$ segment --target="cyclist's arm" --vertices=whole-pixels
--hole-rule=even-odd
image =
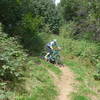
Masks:
[[[53,46],[49,47],[53,50],[54,49]]]

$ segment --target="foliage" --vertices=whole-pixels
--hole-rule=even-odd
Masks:
[[[32,28],[38,31],[38,29],[35,29],[34,25],[38,24],[37,25],[40,23],[37,24],[36,17],[37,19],[37,16],[43,17],[44,21],[43,23],[42,21],[42,23],[44,27],[47,23],[48,24],[51,31],[57,33],[59,32],[60,22],[60,17],[53,1],[51,0],[37,0],[39,1],[35,0],[13,0],[15,1],[11,0],[7,1],[5,0],[1,0],[0,5],[0,21],[4,24],[6,28],[10,33],[15,34],[15,31],[18,35],[18,32],[17,27],[21,27],[23,18],[26,18],[26,15],[28,19],[28,17],[32,17],[30,19],[31,22],[32,20],[31,24],[33,22],[32,18],[33,19],[35,20],[34,23],[33,27],[29,27],[32,29]],[[24,25],[25,27],[29,26],[31,25],[29,24],[31,23],[27,23],[28,25],[25,26],[25,23]],[[29,15],[30,14],[32,15]],[[25,19],[24,20],[25,22]]]
[[[40,50],[43,46],[44,42],[42,39],[43,38],[38,35],[43,34],[39,31],[41,31],[41,29],[43,22],[43,18],[39,16],[34,17],[36,18],[31,17],[33,16],[32,13],[29,13],[25,15],[24,16],[22,19],[21,23],[22,23],[20,28],[20,26],[16,28],[18,29],[15,30],[19,30],[16,32],[19,32],[21,37],[21,39],[20,40],[23,45],[23,47],[29,51],[29,52],[33,52],[33,51],[37,53],[39,51],[40,53]],[[39,50],[38,45],[40,45],[40,48]],[[37,41],[37,45],[36,43]]]
[[[18,22],[21,18],[21,13],[22,13],[20,9],[22,9],[20,7],[20,3],[18,1],[20,0],[13,0],[15,1],[11,0],[1,0],[0,3],[0,22],[2,22],[7,28],[11,33],[11,29],[12,31],[13,29],[18,23]]]
[[[34,32],[37,32],[37,29],[38,31],[41,26],[43,21],[42,22],[43,18],[38,16],[37,15],[34,19],[32,16],[32,13],[29,13],[25,15],[24,16],[22,19],[22,27],[21,28],[23,29],[24,35],[26,32],[26,35],[28,31],[29,33],[30,34],[34,34]],[[34,36],[35,35],[33,35],[33,36]]]
[[[91,40],[100,41],[100,33],[99,35],[100,31],[99,27],[100,25],[100,10],[97,9],[100,9],[100,4],[99,0],[82,0],[84,1],[80,0],[61,0],[60,9],[63,9],[61,10],[62,14],[62,15],[66,23],[68,23],[70,21],[74,21],[75,25],[75,30],[73,36],[76,39],[81,38],[79,39],[84,39]],[[73,25],[72,28],[73,30]]]
[[[1,30],[3,29],[0,29],[0,99],[6,99],[10,100],[14,99],[23,100],[29,99],[30,100],[34,98],[36,100],[43,98],[45,100],[50,100],[54,99],[57,95],[57,91],[56,87],[55,87],[52,79],[48,70],[50,69],[52,71],[57,74],[61,73],[61,71],[56,67],[55,66],[40,60],[39,58],[35,58],[35,57],[32,58],[27,55],[20,44],[17,42],[18,40],[12,37],[10,37]]]
[[[71,53],[73,55],[78,56],[84,58],[88,58],[92,61],[91,62],[94,61],[92,62],[97,62],[94,60],[98,59],[99,60],[98,56],[99,58],[98,52],[99,54],[99,48],[98,50],[99,45],[95,46],[97,45],[90,43],[86,41],[81,41],[75,40],[77,41],[70,39],[66,39],[66,40],[65,44],[62,45],[64,49],[63,53],[64,52],[68,53],[66,54]],[[66,48],[67,46],[67,50]]]
[[[1,33],[0,31],[0,77],[5,80],[11,80],[18,79],[21,75],[22,77],[23,73],[22,69],[25,68],[25,61],[27,56],[22,49],[21,45],[18,45],[18,44],[14,38],[12,37],[8,38],[8,37],[5,33],[4,34],[1,30],[0,28]]]
[[[55,6],[54,2],[51,0],[17,0],[1,0],[0,3],[0,23],[1,21],[4,27],[4,32],[5,30],[7,34],[8,33],[12,36],[16,36],[16,35],[20,37],[20,41],[24,48],[28,50],[29,52],[29,54],[33,54],[36,55],[40,52],[43,47],[45,43],[43,39],[43,38],[48,36],[49,38],[49,33],[59,34],[60,20],[60,16],[58,11]],[[46,42],[46,37],[45,40]],[[47,29],[46,27],[47,25]]]
[[[79,8],[77,8],[78,6],[77,0],[61,0],[61,4],[60,4],[62,11],[63,18],[67,21],[70,20],[72,20],[76,15],[75,11]]]
[[[95,80],[100,80],[100,65],[99,58],[96,65],[96,67],[97,69],[95,74],[94,75]]]

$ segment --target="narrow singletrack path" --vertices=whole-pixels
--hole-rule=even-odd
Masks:
[[[62,75],[61,75],[60,79],[56,80],[56,82],[55,82],[58,88],[60,93],[58,97],[57,96],[57,100],[71,100],[70,95],[73,91],[74,92],[73,84],[75,83],[74,76],[73,72],[66,66],[62,67],[60,67],[61,71],[62,71]]]

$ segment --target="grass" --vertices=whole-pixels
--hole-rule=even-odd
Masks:
[[[62,48],[61,54],[61,58],[63,61],[65,65],[69,66],[69,67],[75,74],[75,80],[79,82],[75,84],[75,92],[71,94],[72,100],[91,100],[92,96],[94,96],[98,98],[100,97],[97,93],[96,91],[99,86],[100,82],[96,82],[93,78],[93,73],[95,69],[92,64],[91,61],[92,54],[95,54],[96,50],[96,48],[95,44],[91,43],[84,42],[83,40],[81,41],[69,39],[65,39],[65,38],[61,36],[61,37],[55,35],[51,35],[49,40],[52,40],[54,36],[58,41]],[[26,90],[29,92],[22,96],[18,96],[18,99],[16,100],[41,100],[42,97],[42,100],[54,100],[58,94],[57,89],[53,82],[53,80],[48,70],[52,71],[54,73],[59,76],[61,75],[61,73],[60,69],[52,64],[49,63],[42,60],[37,57],[33,57],[31,61],[30,62],[29,67],[28,76],[26,80]],[[96,87],[96,89],[93,88]]]
[[[41,100],[42,97],[42,100],[54,100],[58,94],[58,92],[56,86],[54,84],[52,77],[51,78],[49,71],[47,70],[50,70],[55,73],[55,74],[59,76],[61,72],[59,68],[38,58],[37,57],[33,57],[34,61],[31,58],[31,62],[30,60],[29,65],[32,65],[28,67],[30,68],[29,69],[27,73],[27,78],[24,80],[26,80],[24,85],[27,92],[28,93],[23,94],[25,95],[19,96],[18,96],[16,100]]]
[[[57,39],[59,44],[61,44],[62,49],[61,52],[61,56],[64,64],[68,66],[69,66],[70,70],[71,68],[74,73],[75,73],[75,78],[77,82],[78,80],[78,82],[75,86],[76,93],[75,91],[74,96],[72,92],[72,95],[73,99],[71,100],[92,100],[92,96],[95,96],[97,99],[98,100],[99,97],[100,99],[99,93],[96,91],[100,89],[100,82],[95,81],[93,77],[94,74],[96,69],[94,64],[93,66],[93,63],[95,58],[92,57],[98,55],[99,49],[99,45],[95,43],[84,40],[76,40],[63,36],[66,34],[62,32],[64,31],[62,31],[60,36],[52,35],[51,36],[51,40],[55,37]]]
[[[70,67],[69,68],[73,70],[73,71],[76,75],[76,76],[75,80],[79,82],[75,85],[76,91],[73,96],[73,92],[72,94],[72,98],[74,98],[71,100],[92,100],[90,99],[91,97],[92,96],[96,96],[98,99],[99,96],[96,91],[96,90],[93,89],[93,86],[94,88],[96,84],[95,85],[95,80],[93,78],[93,70],[92,66],[89,66],[89,67],[83,63],[83,62],[80,58],[78,59],[79,58],[70,59],[66,57],[67,60],[65,62],[66,65]],[[97,88],[99,85],[96,86]]]
[[[42,100],[40,99],[45,100],[53,100],[55,98],[54,95],[57,95],[56,90],[53,89],[56,87],[49,85],[45,86],[47,85],[40,85],[42,86],[38,86],[33,89],[32,95],[19,99],[16,100]]]
[[[53,64],[50,63],[38,58],[39,57],[35,57],[34,60],[35,63],[39,64],[39,63],[43,66],[49,70],[50,70],[56,74],[56,75],[60,76],[61,74],[61,69],[60,71],[59,67],[57,67]]]
[[[60,76],[61,75],[61,71],[58,67],[53,64],[43,61],[42,60],[42,64],[44,64],[44,66],[53,72],[57,75]]]

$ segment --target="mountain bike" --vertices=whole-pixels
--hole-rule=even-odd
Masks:
[[[47,59],[45,59],[45,55],[48,53],[45,51],[43,51],[41,55],[41,58],[44,59],[53,64],[62,65],[63,66],[60,56],[60,50],[53,50],[52,53],[50,53],[47,57]]]

